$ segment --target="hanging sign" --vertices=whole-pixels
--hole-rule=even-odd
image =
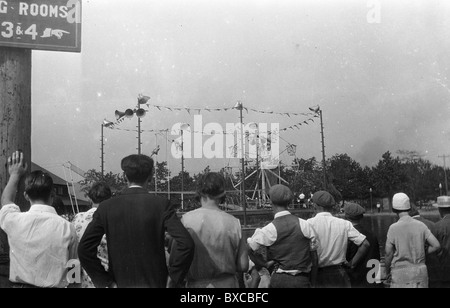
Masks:
[[[43,50],[77,52],[81,52],[81,0],[33,0],[29,1],[11,0],[0,0],[0,46],[24,48]]]

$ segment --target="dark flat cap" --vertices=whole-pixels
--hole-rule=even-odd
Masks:
[[[294,198],[294,196],[292,192],[289,187],[288,187],[284,185],[278,184],[273,186],[272,186],[269,191],[269,196],[271,200],[274,205],[288,205]]]
[[[327,208],[335,206],[335,201],[333,197],[329,192],[325,191],[318,191],[313,194],[312,201],[313,202],[319,206]]]
[[[344,206],[344,212],[346,216],[351,217],[356,217],[361,215],[365,213],[365,209],[361,206],[358,204],[350,202],[346,202]]]

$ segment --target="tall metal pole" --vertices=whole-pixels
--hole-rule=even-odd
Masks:
[[[104,125],[102,122],[101,127],[101,171],[102,179],[104,176]]]
[[[167,171],[167,178],[168,196],[169,201],[170,199],[170,174],[168,155],[168,130],[166,130],[166,155]]]
[[[181,130],[181,207],[184,211],[184,193],[183,195],[184,189],[184,147],[183,134],[183,130]]]
[[[325,154],[324,135],[323,120],[322,115],[322,111],[323,110],[319,109],[320,120],[321,126],[321,132],[322,150],[322,155],[323,173],[323,177],[324,189],[328,188],[327,187],[327,183],[326,168]]]
[[[157,194],[157,158],[158,152],[156,152],[155,155],[155,171],[154,175],[155,185],[155,194]],[[155,133],[155,139],[156,145],[156,149],[158,148],[158,144],[157,133]]]
[[[370,203],[371,211],[373,214],[372,201],[372,188],[369,189],[370,193]]]
[[[446,155],[441,155],[443,156],[439,156],[437,157],[443,158],[444,168],[445,185],[446,196],[447,195],[448,197],[448,185],[447,181],[446,166],[446,158],[450,156]]]
[[[137,126],[138,130],[138,154],[141,154],[141,120],[138,116],[138,128]]]
[[[241,166],[242,170],[241,171],[242,175],[241,190],[242,191],[241,196],[241,202],[243,207],[244,213],[244,226],[248,225],[247,224],[246,209],[246,205],[245,184],[245,159],[244,138],[244,133],[243,112],[243,106],[241,102],[239,110],[240,110],[241,135],[241,155],[242,153],[241,162]]]

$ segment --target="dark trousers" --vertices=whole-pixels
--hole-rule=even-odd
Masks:
[[[349,278],[344,268],[339,265],[334,266],[330,266],[321,268],[318,269],[317,278],[317,288],[350,288],[351,286]]]
[[[270,281],[269,288],[309,288],[311,287],[310,280],[310,276],[309,274],[305,274],[293,275],[285,273],[274,273],[271,277]]]
[[[7,265],[0,264],[0,288],[9,288],[11,287],[11,283],[9,280],[9,266]]]

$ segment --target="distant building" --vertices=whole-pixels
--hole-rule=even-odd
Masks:
[[[42,167],[32,162],[31,165],[31,171],[35,171],[40,170],[50,175],[53,179],[55,192],[54,205],[59,215],[66,215],[73,214],[73,211],[77,212],[77,205],[79,211],[82,212],[87,211],[91,206],[89,201],[82,194],[80,190],[76,188],[76,197],[73,193],[72,183],[70,183]],[[70,188],[70,194],[69,191],[69,186]]]

